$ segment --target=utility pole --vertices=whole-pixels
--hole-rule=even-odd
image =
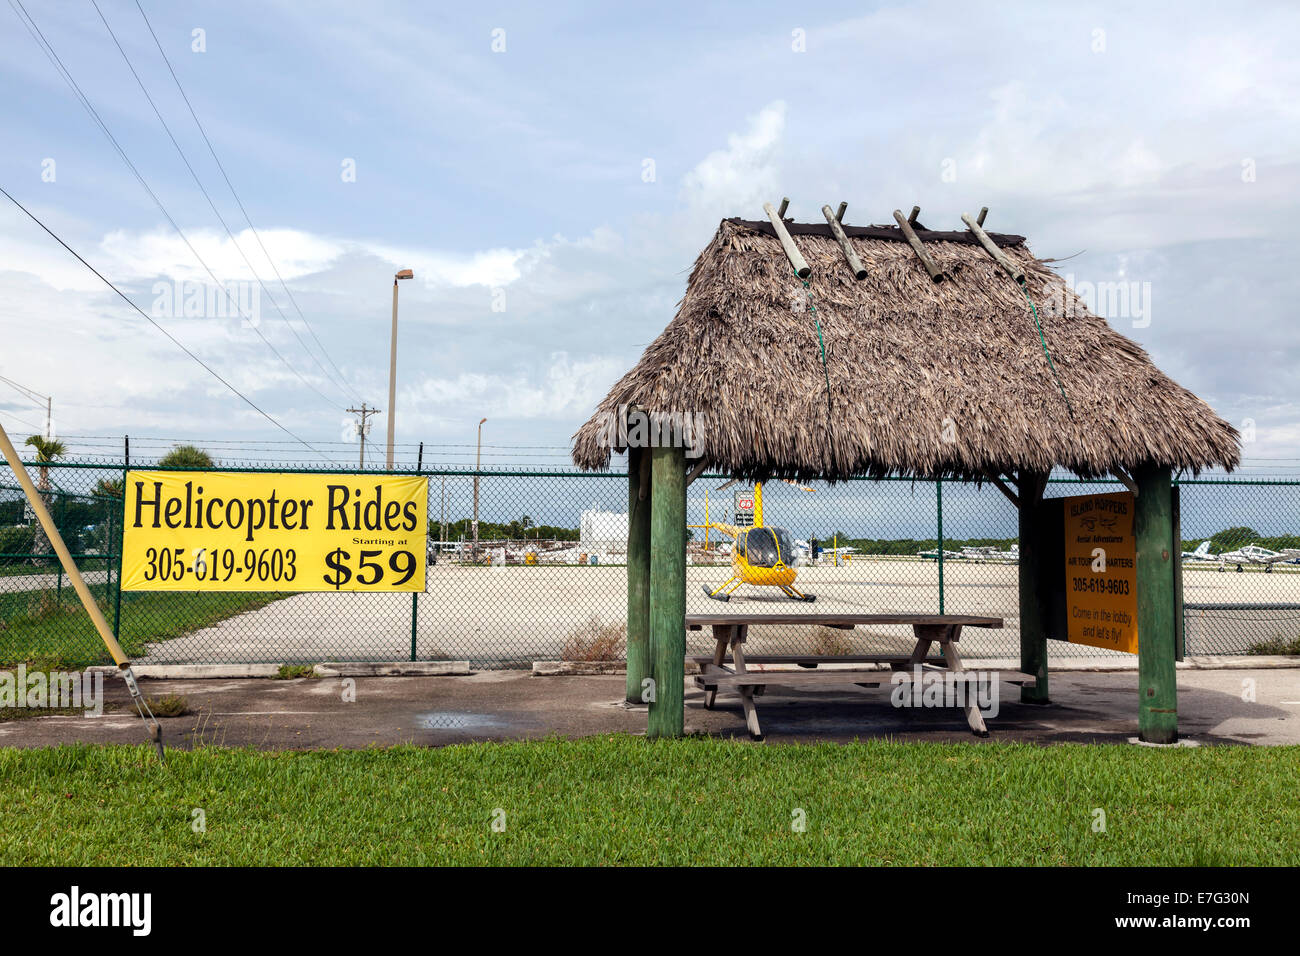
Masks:
[[[0,382],[8,385],[25,396],[35,404],[39,405],[43,399],[46,409],[46,413],[44,425],[44,437],[47,441],[53,439],[52,404],[52,397],[41,394],[11,379],[0,375]]]
[[[364,401],[361,408],[347,408],[348,412],[359,416],[360,420],[357,427],[357,431],[360,438],[360,453],[359,460],[361,468],[365,468],[365,455],[364,451],[366,438],[370,428],[368,418],[381,410],[377,408],[369,408]],[[389,466],[391,469],[391,457]]]

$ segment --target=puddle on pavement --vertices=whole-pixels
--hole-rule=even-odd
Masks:
[[[483,730],[507,728],[511,724],[497,715],[454,711],[437,711],[416,715],[416,724],[423,729],[446,730]]]

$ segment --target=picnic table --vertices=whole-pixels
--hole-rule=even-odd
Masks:
[[[965,670],[957,647],[963,627],[1002,628],[1002,618],[962,615],[893,614],[770,614],[710,613],[685,616],[688,631],[711,627],[716,643],[713,655],[692,658],[701,667],[695,683],[705,691],[705,707],[712,710],[719,690],[734,692],[739,696],[749,733],[755,740],[763,740],[754,700],[769,685],[798,689],[831,685],[871,687],[913,680],[918,671],[943,673],[946,679],[969,682],[968,692],[981,675]],[[749,625],[796,624],[850,630],[859,625],[911,625],[916,642],[910,655],[746,655],[744,649]],[[964,711],[969,727],[978,737],[989,734],[972,692],[965,693]],[[998,677],[1013,684],[1034,685],[1035,677],[1028,673],[1001,671]],[[799,665],[803,671],[748,670],[748,665],[789,664]],[[820,664],[873,664],[872,670],[838,668],[818,670]],[[943,658],[928,657],[934,643],[939,644]],[[886,663],[891,670],[878,669]],[[726,663],[730,652],[731,666]]]

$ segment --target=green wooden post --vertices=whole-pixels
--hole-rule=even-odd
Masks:
[[[1019,481],[1019,560],[1018,565],[1020,632],[1020,670],[1036,677],[1035,687],[1021,686],[1021,703],[1050,703],[1049,687],[1047,641],[1050,576],[1049,570],[1042,565],[1040,535],[1045,515],[1042,500],[1047,474],[1023,471]]]
[[[1177,714],[1174,568],[1182,555],[1172,553],[1172,502],[1170,469],[1145,466],[1133,472],[1137,490],[1135,517],[1139,688],[1139,739],[1151,743],[1170,744],[1177,741]]]
[[[939,596],[939,614],[943,615],[945,611],[944,588],[944,545],[942,499],[942,482],[939,478],[936,482],[937,526],[937,553]]]
[[[628,454],[628,520],[627,575],[626,700],[631,703],[643,703],[644,681],[651,676],[650,635],[651,519],[650,476],[648,452],[638,448],[630,448]],[[648,466],[643,471],[642,461]],[[641,482],[643,475],[647,488]]]
[[[652,459],[650,537],[650,593],[649,597],[650,643],[654,696],[649,705],[648,737],[680,737],[684,730],[684,714],[686,486],[685,449],[656,446],[649,451]]]

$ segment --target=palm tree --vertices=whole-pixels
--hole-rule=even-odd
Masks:
[[[67,452],[64,444],[56,439],[46,438],[39,435],[31,435],[25,439],[25,445],[36,449],[36,459],[38,466],[38,489],[47,512],[51,512],[49,464],[64,456]],[[42,526],[38,520],[34,535],[32,550],[33,555],[47,554],[52,550],[52,545]],[[33,564],[40,563],[39,559],[33,557]]]
[[[205,451],[193,445],[178,445],[159,460],[159,466],[164,468],[193,469],[203,470],[212,468],[214,463],[210,455]]]

